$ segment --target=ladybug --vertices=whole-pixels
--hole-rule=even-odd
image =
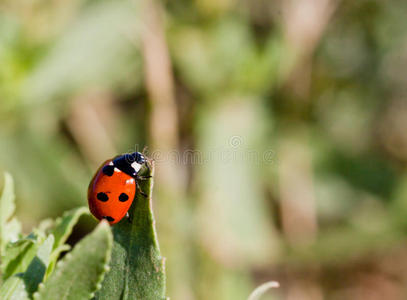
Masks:
[[[112,225],[120,221],[127,213],[134,199],[138,185],[138,180],[147,178],[152,176],[142,177],[137,174],[146,160],[142,153],[138,152],[131,153],[120,155],[103,163],[94,176],[90,183],[88,190],[88,202],[91,213],[99,220],[106,219]],[[140,189],[140,194],[146,196]]]

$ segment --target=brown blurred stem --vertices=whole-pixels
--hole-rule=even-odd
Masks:
[[[283,232],[287,241],[291,247],[307,247],[315,241],[318,230],[316,206],[315,201],[311,150],[309,146],[309,136],[307,129],[299,134],[295,134],[292,128],[296,128],[292,124],[282,134],[280,151],[279,182],[281,205],[281,215]],[[281,1],[283,16],[283,26],[284,38],[288,51],[291,55],[292,64],[284,83],[287,99],[293,99],[289,106],[289,110],[293,111],[299,107],[308,112],[311,99],[310,94],[312,70],[312,57],[326,27],[340,0],[313,0],[307,1],[295,0]],[[297,278],[289,267],[286,274],[291,279],[287,289],[287,299],[323,299],[322,289],[318,281],[319,269],[317,264],[309,273],[308,278]],[[298,128],[305,127],[301,124],[297,124]]]
[[[149,127],[150,147],[153,152],[159,151],[161,159],[156,162],[156,189],[159,206],[157,211],[160,222],[158,225],[162,238],[163,251],[168,258],[168,270],[169,294],[176,299],[192,299],[189,281],[191,276],[188,269],[187,240],[184,229],[176,225],[186,214],[182,211],[186,209],[185,196],[185,189],[184,166],[173,159],[172,154],[179,150],[179,123],[174,92],[174,83],[169,52],[166,41],[162,17],[163,12],[159,1],[145,0],[141,2],[142,30],[142,52],[144,64],[145,81],[150,103],[150,122]]]

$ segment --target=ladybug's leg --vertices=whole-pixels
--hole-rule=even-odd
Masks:
[[[147,176],[143,176],[137,175],[137,180],[146,180],[153,177],[154,176],[149,175]]]
[[[137,173],[135,177],[136,177],[136,180],[146,180],[153,177],[153,176],[149,175],[145,176],[142,176]]]
[[[146,180],[150,178],[152,178],[152,176],[151,175],[143,176],[142,176],[137,173],[135,177],[136,185],[137,188],[142,196],[147,197],[148,197],[148,195],[142,191],[141,187],[140,186],[138,181],[141,180]],[[149,168],[148,164],[147,167]]]
[[[148,197],[148,195],[142,191],[142,190],[137,180],[136,179],[136,183],[137,189],[138,189],[140,194],[145,197]]]
[[[146,176],[142,176],[138,174],[137,173],[136,178],[139,180],[146,180],[153,177],[153,176],[150,175]],[[147,162],[143,161],[143,165],[144,163],[145,165],[149,171],[151,171],[150,168],[149,164]]]

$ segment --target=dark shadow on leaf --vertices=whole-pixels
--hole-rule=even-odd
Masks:
[[[43,261],[42,261],[36,256],[35,256],[28,267],[26,272],[21,276],[23,277],[19,276],[24,280],[26,290],[30,297],[31,298],[33,293],[37,291],[38,286],[41,282],[43,279],[46,270],[46,266]]]

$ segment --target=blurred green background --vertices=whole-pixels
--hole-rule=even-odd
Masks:
[[[86,204],[87,185],[96,169],[103,161],[120,153],[143,149],[156,160],[156,173],[154,205],[162,254],[167,257],[168,295],[173,299],[245,299],[255,287],[266,281],[277,280],[282,286],[267,293],[262,299],[407,299],[407,72],[407,2],[372,0],[198,0],[192,1],[32,0],[0,0],[0,171],[8,170],[16,178],[18,214],[27,232],[42,219],[60,216],[64,210]],[[77,237],[89,232],[96,222],[89,219],[75,229]]]

